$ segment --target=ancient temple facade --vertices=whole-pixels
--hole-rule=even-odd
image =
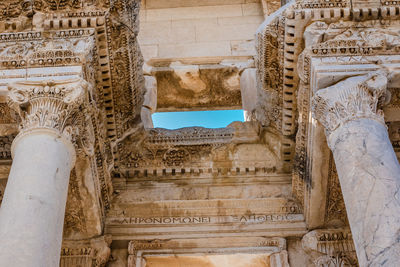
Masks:
[[[205,0],[2,0],[0,6],[0,267],[297,267],[400,266],[400,13],[400,0]],[[158,112],[244,109],[245,122],[233,122],[226,127],[214,129],[192,127],[170,130],[153,127],[152,114]]]

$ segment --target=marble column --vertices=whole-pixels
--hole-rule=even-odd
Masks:
[[[59,266],[64,217],[70,172],[74,165],[75,157],[75,149],[71,139],[77,131],[76,124],[76,115],[86,96],[86,83],[80,79],[61,82],[22,82],[14,84],[9,87],[9,98],[11,107],[17,111],[21,118],[21,128],[12,145],[12,151],[13,161],[0,212],[0,266],[37,267],[52,267]]]
[[[400,167],[389,138],[382,111],[379,109],[388,99],[387,85],[388,75],[386,71],[381,70],[373,73],[348,78],[332,86],[320,90],[315,93],[312,105],[314,117],[325,127],[328,144],[333,153],[345,202],[346,208],[360,266],[398,266],[400,259]]]

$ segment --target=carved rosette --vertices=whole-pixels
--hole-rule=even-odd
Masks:
[[[315,94],[312,101],[312,108],[313,116],[325,127],[327,138],[334,131],[343,125],[350,121],[365,118],[372,119],[384,124],[383,112],[380,108],[385,101],[387,101],[388,96],[387,85],[388,80],[386,71],[380,70],[366,75],[351,77],[344,80],[336,84],[326,88],[318,90]]]
[[[47,81],[35,82],[25,81],[15,83],[9,86],[9,106],[16,111],[21,118],[20,130],[20,134],[37,129],[49,129],[54,131],[70,140],[78,132],[77,123],[80,116],[79,112],[85,102],[87,91],[88,83],[82,79],[76,79],[64,81]]]

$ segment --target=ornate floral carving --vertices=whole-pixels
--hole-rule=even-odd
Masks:
[[[303,237],[302,242],[303,247],[310,255],[314,260],[315,267],[357,267],[358,265],[355,249],[350,230],[341,230],[325,229],[323,230],[315,230],[308,233]]]
[[[3,185],[0,184],[0,207],[1,205],[4,194],[4,189],[5,189]]]
[[[66,208],[64,223],[64,236],[70,236],[74,233],[84,233],[86,230],[86,226],[85,215],[82,206],[82,202],[79,184],[78,179],[76,175],[76,170],[72,170],[71,173],[69,185],[68,190],[68,197],[67,201]]]
[[[332,255],[325,255],[320,257],[315,260],[315,265],[318,267],[356,267],[358,266],[357,261],[355,257],[355,255],[347,255],[343,253],[339,252],[341,253],[336,253]]]
[[[43,67],[79,65],[84,64],[92,59],[91,51],[93,50],[94,44],[93,36],[95,31],[91,29],[73,29],[73,30],[53,32],[48,33],[45,40],[42,32],[14,33],[0,33],[0,39],[4,42],[0,42],[0,59],[1,67],[7,69],[34,67]]]
[[[34,11],[51,11],[76,10],[93,7],[102,8],[109,6],[109,0],[91,0],[87,1],[79,0],[3,0],[0,4],[0,19],[4,19],[15,18],[23,14],[28,16],[30,14]]]
[[[9,106],[5,103],[0,103],[0,124],[11,124],[16,122],[16,120],[15,116],[12,111],[11,111]]]
[[[175,130],[171,130],[159,128],[149,130],[149,143],[156,145],[196,145],[218,143],[229,143],[232,139],[234,135],[234,128],[227,128],[211,129],[199,127],[188,127],[184,128]]]
[[[340,220],[342,223],[342,225],[348,225],[347,214],[343,197],[336,168],[332,153],[330,156],[330,167],[328,179],[328,183],[327,188],[328,188],[327,199],[326,209],[325,220],[328,224],[334,222],[334,220]]]
[[[351,120],[362,118],[367,118],[379,121],[380,123],[384,124],[383,112],[379,107],[386,101],[387,95],[387,72],[383,70],[361,76],[351,77],[332,86],[319,90],[313,98],[312,109],[314,117],[325,127],[327,136],[337,128]]]
[[[305,1],[297,0],[297,8],[303,8],[307,9],[310,8],[314,9],[321,8],[344,8],[349,6],[350,4],[350,0],[309,0]]]
[[[169,149],[164,155],[163,160],[166,166],[176,166],[174,167],[182,166],[184,163],[185,162],[190,160],[190,155],[188,151],[184,149]]]
[[[64,134],[69,137],[77,133],[76,125],[74,125],[76,116],[82,107],[87,96],[87,90],[88,84],[82,79],[60,82],[51,81],[39,82],[19,82],[9,86],[9,100],[10,105],[20,116],[22,121],[20,127],[22,132],[25,131],[38,128],[46,128],[55,130],[61,134]]]
[[[15,134],[11,134],[11,135],[4,136],[0,136],[0,160],[11,160],[11,145],[16,135]]]
[[[282,129],[282,116],[283,94],[282,96],[283,88],[283,54],[281,53],[283,49],[282,44],[283,46],[284,33],[283,29],[285,21],[277,17],[267,27],[257,34],[257,71],[259,91],[259,101],[256,116],[261,123],[265,125],[271,125],[280,130]],[[263,103],[262,101],[267,101],[267,103]]]
[[[400,108],[400,88],[388,88],[389,92],[390,92],[391,98],[390,102],[387,106],[387,107]]]
[[[398,121],[394,122],[388,122],[388,129],[390,140],[397,155],[400,151],[400,122]],[[399,155],[398,156],[399,158]]]
[[[109,260],[111,255],[111,251],[109,247],[112,241],[111,236],[102,236],[102,237],[91,239],[90,240],[64,241],[62,247],[61,254],[60,267],[74,267],[78,266],[83,267],[105,267]]]

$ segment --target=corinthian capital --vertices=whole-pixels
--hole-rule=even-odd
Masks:
[[[70,131],[73,127],[75,122],[74,117],[86,99],[88,83],[82,79],[75,79],[64,81],[39,81],[41,82],[25,81],[19,82],[9,85],[9,105],[21,116],[21,123],[20,127],[21,132],[36,129],[50,129],[54,130],[60,134],[65,134],[70,137]]]
[[[313,116],[325,127],[327,136],[341,126],[352,120],[356,120],[362,118],[366,118],[375,120],[384,124],[384,119],[382,110],[380,109],[384,102],[388,100],[387,81],[388,83],[388,74],[384,69],[367,74],[348,78],[329,87],[317,91],[314,96],[312,102],[312,108]]]

